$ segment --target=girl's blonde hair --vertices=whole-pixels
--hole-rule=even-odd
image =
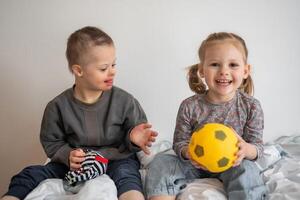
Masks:
[[[239,36],[233,33],[221,32],[217,32],[219,33],[213,33],[208,36],[202,43],[200,47],[199,46],[198,54],[200,61],[200,63],[204,63],[205,52],[207,48],[209,46],[218,42],[224,41],[224,40],[232,42],[233,44],[238,46],[242,50],[244,55],[245,63],[247,63],[248,53],[248,52],[245,41]],[[189,67],[188,76],[189,85],[191,90],[196,93],[200,94],[205,93],[207,89],[205,84],[203,82],[198,73],[199,65],[199,64],[196,64]],[[239,89],[244,92],[250,95],[253,95],[254,89],[254,85],[251,77],[250,75],[245,79],[244,79]]]

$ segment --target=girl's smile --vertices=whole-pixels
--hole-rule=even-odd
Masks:
[[[217,84],[222,86],[226,86],[232,83],[232,80],[224,79],[219,79],[215,80]]]

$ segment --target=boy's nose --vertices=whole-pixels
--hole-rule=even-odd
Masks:
[[[111,75],[115,75],[116,71],[117,70],[113,67],[110,67],[109,74]]]

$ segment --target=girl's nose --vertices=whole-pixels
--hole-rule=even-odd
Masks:
[[[223,75],[229,75],[229,72],[228,67],[224,66],[221,66],[220,69],[220,74]]]

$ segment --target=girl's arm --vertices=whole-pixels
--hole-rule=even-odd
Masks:
[[[188,159],[186,155],[187,151],[186,150],[190,141],[192,128],[190,122],[190,113],[187,105],[184,100],[180,106],[178,112],[176,121],[176,125],[174,133],[173,142],[173,148],[175,152],[179,157],[182,160],[186,160]]]
[[[253,103],[251,105],[248,117],[246,124],[244,128],[244,132],[242,137],[245,142],[250,143],[254,147],[249,149],[251,149],[250,153],[255,150],[253,148],[255,148],[257,152],[257,155],[252,159],[251,160],[258,158],[262,156],[263,148],[263,138],[264,120],[264,116],[263,111],[260,104],[258,100],[254,99]],[[250,155],[246,157],[253,157]]]
[[[237,158],[234,164],[234,166],[235,166],[239,165],[242,161],[244,159],[252,160],[256,160],[257,158],[261,157],[263,150],[263,135],[264,121],[264,117],[262,109],[258,100],[254,99],[253,103],[251,104],[249,113],[248,115],[246,124],[244,128],[244,132],[242,137],[237,134],[238,142],[237,147],[238,145],[239,150],[236,154]]]

